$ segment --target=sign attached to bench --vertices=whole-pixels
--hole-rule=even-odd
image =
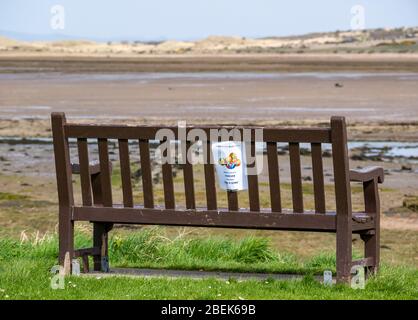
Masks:
[[[212,143],[212,150],[219,183],[221,188],[228,191],[236,191],[245,190],[248,188],[247,181],[246,160],[245,153],[245,143],[234,141],[224,141]]]

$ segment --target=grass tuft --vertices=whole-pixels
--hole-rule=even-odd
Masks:
[[[245,238],[239,242],[237,246],[234,248],[235,253],[233,257],[237,262],[249,263],[264,262],[277,261],[277,256],[270,250],[268,239],[264,238],[248,237],[250,238]]]
[[[0,201],[5,201],[20,200],[24,200],[28,199],[28,197],[24,195],[9,193],[4,192],[0,192]]]

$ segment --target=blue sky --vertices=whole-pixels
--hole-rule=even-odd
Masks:
[[[365,7],[365,28],[412,26],[418,26],[418,1],[414,0],[295,0],[284,1],[272,0],[124,0],[0,0],[0,30],[5,34],[27,34],[47,36],[59,34],[76,38],[86,38],[104,40],[146,40],[179,39],[189,40],[207,37],[209,35],[230,35],[254,37],[293,35],[320,31],[349,30],[352,17],[350,7],[359,4]],[[62,5],[65,11],[65,26],[63,30],[55,30],[51,28],[51,6]]]

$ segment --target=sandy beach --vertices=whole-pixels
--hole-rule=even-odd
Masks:
[[[240,72],[229,66],[218,72],[215,66],[207,72],[192,72],[186,67],[175,72],[169,68],[162,72],[136,72],[135,67],[129,72],[122,68],[116,72],[105,72],[101,59],[88,64],[96,72],[85,72],[82,66],[84,62],[77,61],[78,69],[69,62],[56,65],[61,68],[51,69],[28,70],[29,60],[14,60],[15,66],[6,74],[5,59],[0,59],[0,109],[0,136],[49,136],[49,116],[52,111],[65,111],[70,119],[81,119],[85,121],[113,121],[139,123],[175,123],[179,120],[185,120],[191,123],[224,123],[273,125],[278,124],[316,124],[326,122],[333,114],[346,116],[355,139],[383,139],[409,141],[415,139],[418,121],[418,73],[402,71],[394,72],[389,68],[379,72],[364,67],[360,70],[347,72],[335,67],[326,71],[316,72],[309,69],[298,73],[298,64],[294,60],[292,72],[274,71],[255,72],[248,68]],[[390,63],[407,63],[414,67],[418,62],[392,59]],[[150,65],[159,70],[166,65],[153,61]],[[351,68],[352,60],[346,59],[347,68]],[[51,65],[53,60],[38,60]],[[186,64],[195,66],[193,59]],[[233,63],[239,66],[239,58]],[[114,67],[122,66],[120,61]],[[172,58],[166,63],[174,63]],[[370,126],[377,128],[371,131]]]

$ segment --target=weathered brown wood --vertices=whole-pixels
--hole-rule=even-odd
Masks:
[[[375,228],[375,233],[368,235],[361,235],[361,237],[364,242],[365,247],[364,254],[366,258],[370,258],[372,262],[367,269],[367,275],[372,274],[378,272],[380,263],[380,202],[378,189],[378,185],[379,177],[377,176],[372,180],[363,182],[364,195],[365,211],[367,213],[374,218]],[[380,181],[384,181],[382,177]]]
[[[238,193],[235,191],[227,191],[228,209],[231,211],[237,211],[239,210],[238,197]]]
[[[74,257],[79,258],[77,257],[81,257],[84,255],[92,256],[96,255],[100,255],[100,248],[96,247],[91,247],[93,248],[86,248],[78,249],[74,251]]]
[[[166,129],[171,130],[174,134],[175,139],[178,139],[178,127],[174,126],[136,126],[110,125],[78,124],[65,125],[65,132],[68,137],[83,138],[93,138],[132,139],[139,137],[145,140],[155,139],[156,133],[161,129]],[[331,143],[331,132],[329,128],[295,128],[289,129],[277,127],[253,127],[249,126],[244,129],[263,129],[263,138],[264,142],[274,142],[319,143]],[[208,137],[211,138],[210,130],[219,130],[219,126],[187,126],[186,133],[193,129],[199,128],[206,132]],[[224,126],[221,128],[238,130],[242,133],[243,127]],[[214,141],[218,141],[218,137],[216,137]]]
[[[341,117],[331,117],[332,143],[333,165],[334,168],[335,190],[337,220],[336,242],[337,264],[337,282],[342,283],[349,283],[351,276],[352,248],[352,221],[351,190],[350,183],[348,159],[347,140],[347,136],[345,118]]]
[[[205,182],[206,196],[207,206],[208,210],[217,210],[217,198],[216,193],[215,176],[215,172],[213,162],[213,158],[211,150],[211,145],[208,141],[203,149],[204,151],[204,159],[206,159],[204,166]]]
[[[88,273],[90,272],[89,261],[89,256],[87,255],[83,255],[81,256],[82,260],[83,268],[83,273]]]
[[[65,114],[61,113],[52,113],[51,117],[55,162],[58,195],[59,207],[59,221],[58,225],[59,229],[59,261],[60,265],[64,266],[65,255],[68,253],[71,259],[74,254],[74,223],[71,216],[71,209],[74,204],[72,181],[72,173],[69,152],[68,139],[65,135],[64,128],[66,121]]]
[[[210,210],[199,211],[193,210],[173,210],[137,208],[112,208],[74,207],[74,219],[82,221],[112,221],[116,223],[126,223],[168,225],[181,225],[192,226],[221,227],[244,228],[255,228],[277,230],[299,230],[326,231],[335,230],[335,216],[329,215],[297,214],[287,214],[255,212],[250,212],[229,211],[222,213]],[[96,210],[89,210],[93,208]]]
[[[259,191],[258,184],[258,176],[256,170],[257,163],[256,162],[256,149],[255,142],[251,142],[250,145],[250,150],[247,150],[247,153],[252,156],[254,160],[254,164],[248,164],[248,157],[247,160],[247,170],[251,167],[254,172],[251,175],[250,172],[247,174],[248,180],[248,193],[250,206],[250,210],[253,211],[260,211]]]
[[[93,174],[91,175],[91,179],[93,195],[93,202],[95,206],[101,206],[103,205],[102,194],[102,189],[101,176],[100,171],[99,173]]]
[[[95,262],[98,258],[100,261],[101,252],[100,248],[96,247],[91,247],[93,248],[87,248],[79,249],[74,251],[74,257],[78,258],[82,258],[83,272],[84,273],[88,273],[90,272],[89,261],[89,256],[93,257]],[[100,268],[96,270],[96,271],[100,271]]]
[[[228,192],[228,209],[218,208],[216,201],[216,189],[213,165],[205,164],[205,179],[207,208],[196,209],[193,170],[192,164],[187,162],[183,167],[185,184],[186,208],[175,207],[171,164],[163,164],[163,173],[165,208],[155,207],[152,192],[152,179],[148,139],[155,139],[155,135],[159,129],[173,129],[175,139],[179,136],[178,127],[152,126],[114,126],[66,124],[64,114],[53,114],[52,118],[60,211],[60,264],[65,256],[74,256],[73,239],[73,221],[90,221],[94,223],[94,248],[100,248],[100,255],[94,255],[95,270],[106,268],[108,239],[108,233],[114,223],[127,223],[184,226],[258,229],[325,232],[336,232],[337,252],[337,281],[347,283],[350,279],[350,268],[355,265],[361,265],[368,268],[368,273],[377,271],[379,263],[379,203],[377,183],[383,181],[383,170],[379,168],[349,171],[346,127],[344,118],[332,117],[330,128],[287,128],[265,127],[263,133],[263,139],[267,144],[267,153],[270,187],[271,209],[260,208],[257,177],[249,178],[249,191],[250,209],[239,208],[237,192]],[[111,191],[111,164],[108,157],[107,139],[118,139],[122,141],[120,151],[122,180],[128,180],[129,153],[127,140],[140,138],[140,151],[144,190],[144,206],[136,206],[131,202],[132,188],[129,184],[123,182],[124,198],[123,206],[113,204]],[[292,212],[281,208],[279,167],[277,152],[277,142],[289,142],[293,208]],[[315,212],[304,210],[299,143],[311,143],[314,192],[315,196]],[[336,213],[326,212],[321,143],[332,143],[332,147],[336,198]],[[365,213],[352,213],[351,202],[350,180],[364,182]],[[74,206],[71,174],[72,170],[91,177],[90,188],[84,178],[82,184],[83,206]],[[365,242],[365,258],[353,262],[351,256],[351,238],[353,233],[358,233]],[[88,158],[87,138],[96,138],[99,142],[99,166],[89,163]],[[68,137],[78,138],[80,165],[72,166],[69,161]],[[211,130],[217,130],[224,127],[212,126],[186,127],[186,132],[198,128],[208,133],[209,140],[217,141],[220,136],[210,134]],[[226,127],[226,129],[237,129],[242,133],[244,129],[260,129],[260,127]],[[92,188],[94,207],[89,200],[88,191]],[[191,147],[189,142],[186,151]]]
[[[89,161],[90,185],[93,192],[93,201],[94,205],[98,206],[102,206],[103,205],[102,198],[102,189],[101,191],[102,185],[101,186],[100,162],[98,161]],[[72,163],[74,164],[71,164],[73,174],[80,174],[81,170],[80,168],[80,164],[76,163]],[[112,164],[113,163],[109,162],[109,170],[112,171]]]
[[[169,145],[169,141],[163,140],[165,141],[161,141],[160,147],[163,147],[163,151],[162,158],[164,162],[162,164],[162,173],[163,183],[164,195],[165,209],[175,209],[175,198],[174,189],[173,176],[172,163],[170,163],[170,159],[169,154],[170,150],[166,146],[164,149],[164,143]]]
[[[89,172],[91,176],[100,172],[100,165],[99,161],[90,161],[89,164]],[[79,163],[72,163],[71,165],[73,174],[80,174],[81,170],[80,165]],[[79,139],[83,139],[85,138],[81,138]]]
[[[129,151],[128,140],[124,139],[119,139],[118,143],[119,145],[119,156],[120,160],[121,178],[122,184],[123,202],[126,207],[133,207],[133,197],[132,190],[131,173],[130,162]]]
[[[317,213],[325,213],[326,211],[325,197],[323,168],[322,151],[321,144],[317,143],[311,143],[312,162],[313,180],[314,195],[315,205],[315,209]]]
[[[78,146],[79,168],[81,186],[82,202],[84,206],[92,206],[91,175],[90,170],[88,150],[87,139],[83,138],[79,138],[77,141]]]
[[[111,221],[115,223],[162,225],[180,225],[200,227],[210,227],[233,228],[280,230],[292,230],[326,232],[335,232],[336,228],[336,214],[316,214],[310,211],[302,214],[285,211],[283,213],[261,212],[253,212],[229,211],[229,209],[217,209],[220,211],[207,210],[206,208],[193,210],[177,209],[179,210],[165,209],[160,207],[151,209],[136,206],[133,208],[126,208],[122,207],[105,208],[89,207],[74,207],[74,220],[79,221]],[[359,223],[352,221],[355,231],[367,230],[373,228],[373,222]]]
[[[142,174],[143,191],[144,199],[144,206],[147,208],[154,208],[154,200],[152,180],[152,171],[150,157],[149,142],[146,140],[140,139],[139,142],[140,154],[140,158]]]
[[[376,178],[379,184],[384,182],[384,170],[382,167],[372,166],[371,167],[367,167],[362,169],[354,169],[350,170],[350,181],[365,182],[371,181],[375,179]]]
[[[104,221],[101,223],[96,221],[94,224],[93,233],[93,247],[99,249],[99,254],[93,256],[94,266],[94,271],[102,271],[102,259],[106,259],[108,256],[108,233],[112,228],[114,224],[109,221]],[[96,208],[99,210],[103,210],[103,208]]]
[[[101,176],[101,188],[102,202],[103,206],[109,207],[113,205],[112,195],[111,174],[110,169],[110,165],[108,147],[108,143],[107,139],[98,138],[98,147],[100,164]]]
[[[268,127],[263,129],[263,138],[264,142],[283,142],[306,143],[331,143],[331,133],[329,128],[298,128],[286,129],[278,127]]]
[[[113,224],[108,222],[93,222],[93,238],[94,250],[98,249],[99,253],[95,252],[93,255],[93,259],[94,265],[93,267],[95,271],[101,271],[102,258],[101,251],[102,248],[108,248],[108,243],[107,232],[111,230]],[[100,170],[95,173],[91,175],[93,196],[94,205],[97,207],[103,207],[102,184],[102,175]],[[110,172],[112,171],[112,167],[110,161],[109,163],[110,167],[109,168]]]
[[[289,148],[290,166],[291,174],[292,196],[293,208],[295,212],[300,213],[304,211],[303,199],[302,184],[301,171],[300,150],[299,143],[289,143]]]
[[[269,177],[270,197],[271,204],[271,208],[273,212],[281,212],[282,210],[281,202],[280,183],[279,168],[277,146],[277,142],[267,142],[267,156]]]
[[[193,171],[193,167],[188,158],[187,155],[191,147],[191,143],[190,142],[186,142],[186,154],[184,159],[185,163],[184,165],[183,163],[184,184],[185,192],[186,204],[186,208],[188,209],[192,209],[196,208],[195,200],[194,179]],[[183,140],[182,143],[184,143]]]
[[[168,163],[166,163],[162,165],[163,186],[164,190],[165,208],[168,209],[174,209],[175,207],[175,200],[174,189],[173,180],[172,165]]]

